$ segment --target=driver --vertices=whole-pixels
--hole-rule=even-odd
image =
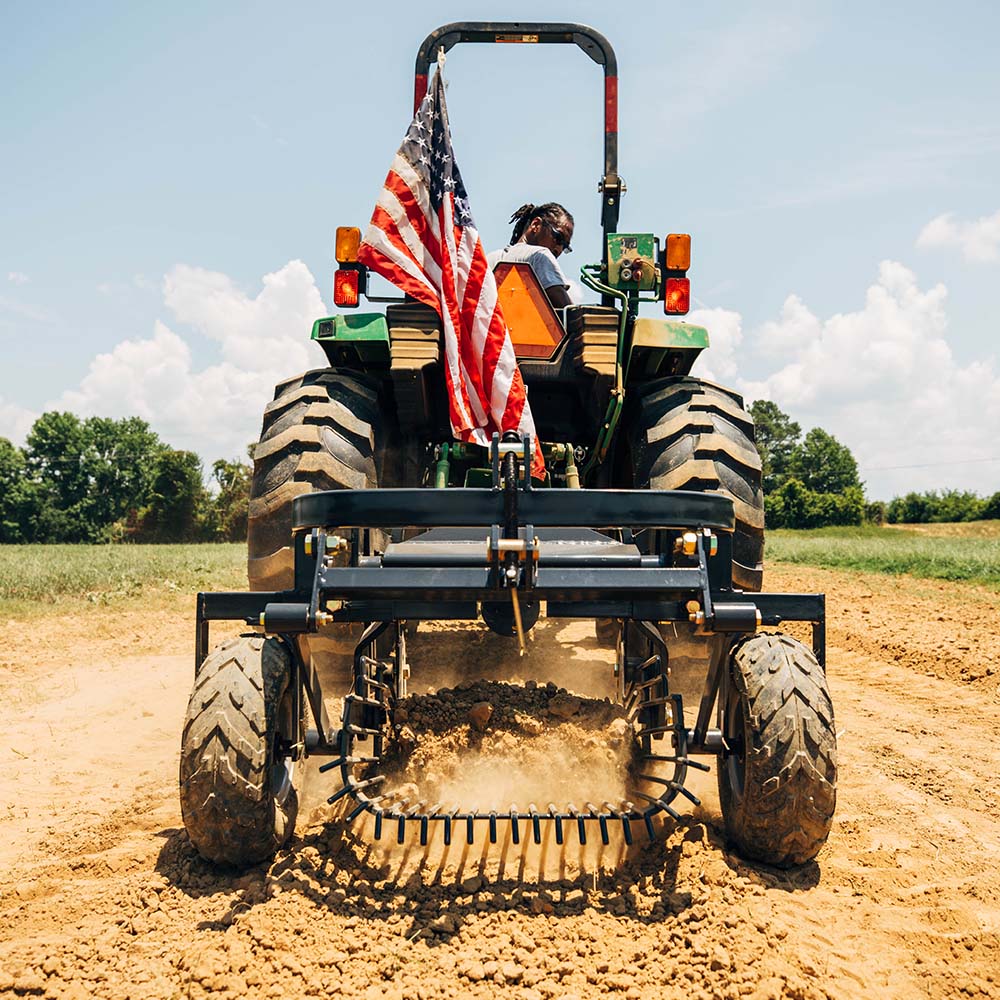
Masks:
[[[505,249],[490,253],[487,259],[491,269],[502,263],[528,262],[554,308],[560,309],[571,304],[568,282],[557,261],[560,254],[573,252],[570,244],[574,229],[573,216],[561,205],[551,202],[540,205],[525,204],[514,212],[510,220],[514,225],[510,243]]]

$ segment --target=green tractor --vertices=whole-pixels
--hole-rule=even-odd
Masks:
[[[311,336],[325,351],[329,365],[278,383],[256,447],[249,514],[249,594],[199,594],[197,673],[181,749],[181,802],[192,843],[209,860],[240,865],[261,861],[287,840],[294,826],[296,764],[307,754],[326,754],[353,811],[373,815],[377,836],[386,822],[417,827],[423,842],[437,824],[449,844],[453,827],[488,823],[494,840],[498,815],[399,801],[377,794],[379,764],[393,740],[393,707],[405,693],[407,624],[429,619],[482,619],[494,632],[523,639],[544,606],[548,617],[593,618],[598,635],[616,644],[623,699],[630,705],[639,755],[673,767],[661,790],[642,809],[632,802],[500,817],[519,839],[522,824],[537,837],[542,819],[575,824],[583,841],[587,825],[620,826],[627,840],[681,795],[693,755],[715,755],[727,834],[743,854],[782,866],[812,859],[828,836],[835,804],[836,740],[824,669],[824,595],[762,594],[764,522],[761,468],[751,420],[738,393],[689,374],[709,333],[678,318],[689,310],[690,236],[618,232],[619,204],[625,187],[617,168],[617,64],[604,36],[582,24],[458,23],[431,32],[416,55],[416,105],[423,98],[432,61],[459,42],[574,43],[605,71],[604,168],[599,184],[603,237],[598,260],[579,273],[596,302],[555,310],[526,264],[501,264],[495,275],[547,466],[545,482],[531,481],[529,440],[483,447],[452,440],[445,387],[441,322],[436,310],[403,297],[387,299],[384,312],[354,312],[368,288],[368,272],[357,260],[358,229],[338,229],[335,302],[346,311],[315,321]],[[321,686],[338,656],[351,670],[340,728],[327,720]],[[263,630],[209,652],[209,622],[244,619]],[[698,715],[690,727],[676,686],[679,669],[694,664],[700,673]],[[813,646],[758,628],[790,620],[812,623]],[[641,302],[661,302],[665,318],[639,317]]]

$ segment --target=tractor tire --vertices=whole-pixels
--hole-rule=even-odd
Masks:
[[[802,643],[782,634],[758,634],[740,642],[731,658],[730,671],[720,694],[723,734],[732,752],[719,759],[718,778],[720,801],[728,839],[744,857],[786,869],[813,860],[829,835],[836,802],[837,754],[833,709],[823,670],[812,651]]]
[[[698,378],[686,377],[655,381],[641,389],[626,420],[631,486],[641,488],[721,493],[733,500],[735,516],[733,586],[744,591],[760,592],[763,578],[764,510],[761,483],[761,460],[755,444],[754,425],[738,394]]]
[[[284,645],[277,639],[245,635],[224,642],[207,657],[198,670],[185,718],[180,757],[180,798],[183,821],[193,846],[209,862],[244,868],[270,858],[292,836],[298,808],[294,762],[281,754],[279,742],[298,743],[292,708],[291,657]]]
[[[248,575],[251,590],[283,590],[293,586],[292,501],[299,495],[319,490],[376,488],[379,478],[377,467],[382,426],[377,391],[357,373],[333,369],[319,369],[288,380],[276,386],[274,400],[265,408],[261,438],[255,447],[248,520]]]

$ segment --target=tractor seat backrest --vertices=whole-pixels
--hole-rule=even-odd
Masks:
[[[498,298],[510,333],[517,358],[551,358],[565,335],[564,327],[530,265],[523,262],[503,262],[494,269],[498,290]]]

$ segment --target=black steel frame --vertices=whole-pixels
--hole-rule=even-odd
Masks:
[[[621,196],[624,192],[624,185],[618,173],[618,75],[616,55],[612,46],[605,36],[592,27],[577,23],[511,22],[463,22],[451,23],[437,28],[426,37],[418,50],[415,65],[414,111],[418,107],[426,91],[430,68],[439,51],[447,52],[458,43],[497,43],[528,42],[532,44],[575,44],[604,69],[605,81],[603,111],[604,131],[604,169],[599,186],[602,202],[602,226],[605,238],[617,230]]]
[[[609,824],[621,823],[628,842],[631,822],[641,821],[652,836],[652,817],[660,811],[677,816],[670,803],[679,794],[696,801],[683,785],[688,767],[705,768],[690,757],[728,753],[723,732],[710,723],[734,648],[759,628],[796,620],[811,623],[814,652],[825,668],[825,596],[821,594],[765,594],[740,592],[732,587],[733,504],[726,496],[679,491],[534,489],[524,470],[530,468],[531,441],[503,446],[495,436],[491,450],[491,489],[405,489],[328,491],[303,495],[293,502],[294,587],[286,592],[200,593],[197,600],[196,669],[208,654],[211,621],[241,620],[282,638],[293,652],[295,683],[304,689],[316,727],[306,740],[305,752],[335,756],[323,769],[340,768],[343,786],[329,801],[350,795],[356,804],[349,818],[370,811],[380,835],[384,819],[394,820],[401,840],[408,820],[419,824],[421,841],[426,842],[429,822],[442,822],[449,843],[454,823],[466,823],[469,838],[476,822],[488,822],[495,841],[498,819],[510,823],[513,842],[518,843],[520,821],[530,822],[536,841],[542,819],[555,820],[557,842],[562,842],[562,823],[575,824],[584,843],[587,823],[596,822],[606,843]],[[378,793],[379,775],[358,779],[356,767],[376,766],[391,735],[394,704],[406,691],[405,621],[478,619],[481,602],[547,602],[548,618],[617,618],[624,624],[619,659],[626,702],[645,761],[673,763],[673,777],[639,775],[664,787],[641,809],[631,803],[554,807],[523,817],[391,801]],[[354,686],[346,699],[341,729],[334,731],[326,715],[319,680],[297,640],[334,622],[367,625],[354,653]],[[681,697],[669,691],[668,652],[659,627],[668,622],[693,623],[710,640],[706,679],[693,727],[687,728]],[[431,530],[422,542],[389,543],[383,552],[372,551],[372,530],[438,529],[442,526],[465,529],[462,538],[438,541]],[[602,544],[590,548],[559,544],[552,529],[615,529],[622,543],[597,535]],[[653,755],[651,740],[670,737],[673,753]],[[355,742],[372,739],[371,754],[357,755]],[[634,541],[642,531],[654,533],[642,551]],[[349,565],[336,554],[349,549]]]

